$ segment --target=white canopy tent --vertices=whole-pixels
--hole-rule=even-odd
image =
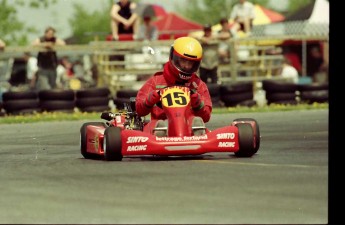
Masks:
[[[299,10],[295,13],[287,17],[284,21],[265,25],[258,26],[254,26],[252,32],[254,36],[263,36],[286,35],[290,35],[323,36],[329,36],[329,0],[316,0],[315,1]]]

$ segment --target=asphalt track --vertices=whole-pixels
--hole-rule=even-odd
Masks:
[[[302,111],[213,115],[208,127],[213,129],[224,125],[239,117],[251,117],[258,121],[261,134],[261,146],[257,154],[250,158],[237,158],[231,153],[206,154],[202,157],[168,158],[126,158],[120,162],[112,162],[83,159],[79,151],[79,130],[83,122],[89,121],[0,125],[0,223],[7,224],[42,223],[99,224],[158,224],[299,224],[328,224],[328,161],[328,110],[308,110]]]

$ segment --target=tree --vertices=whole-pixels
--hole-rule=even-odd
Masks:
[[[110,33],[110,9],[111,5],[105,7],[100,11],[88,12],[83,4],[74,4],[74,13],[73,17],[68,21],[72,29],[73,35],[72,39],[73,39],[72,43],[85,44],[89,43],[91,41],[95,40],[95,37],[103,36],[104,37]],[[102,38],[99,39],[102,40]]]
[[[229,18],[233,5],[239,1],[233,0],[188,0],[188,6],[176,6],[178,12],[182,14],[183,16],[201,24],[209,24],[213,25],[219,23],[219,20],[223,17]],[[269,0],[250,0],[254,4],[267,5]]]
[[[289,7],[288,5],[289,12],[287,12],[287,15],[292,14],[292,13],[297,11],[301,8],[309,4],[314,1],[316,0],[290,0],[289,3]]]
[[[238,1],[236,0],[189,0],[187,5],[175,5],[176,11],[185,17],[190,19],[201,24],[212,24],[210,25],[218,24],[220,19],[223,17],[229,18],[232,8]],[[290,0],[288,6],[287,12],[280,12],[284,14],[293,12],[310,3],[316,0]],[[269,8],[269,4],[270,0],[249,0],[254,4],[258,4],[263,6]]]
[[[45,8],[52,4],[56,3],[56,0],[32,0],[28,1],[22,0],[16,0],[12,3],[10,3],[6,0],[0,0],[0,25],[1,37],[8,45],[12,44],[17,45],[25,45],[28,43],[28,39],[27,34],[36,32],[36,28],[27,26],[26,27],[25,22],[18,20],[17,16],[17,12],[16,7],[29,7],[33,9],[36,9],[44,7]]]

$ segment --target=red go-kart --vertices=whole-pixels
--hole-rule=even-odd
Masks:
[[[173,86],[161,90],[161,98],[160,105],[166,114],[167,118],[165,126],[157,126],[158,121],[152,119],[148,120],[138,116],[135,110],[135,98],[131,98],[130,104],[126,105],[124,112],[113,113],[111,112],[103,112],[100,117],[108,122],[92,122],[84,123],[80,130],[80,150],[84,158],[89,159],[99,158],[111,161],[121,161],[123,157],[151,155],[152,156],[176,156],[199,155],[212,152],[232,152],[239,157],[251,157],[258,151],[260,144],[260,136],[259,125],[255,119],[247,118],[236,119],[230,124],[212,131],[207,128],[203,122],[196,125],[193,123],[194,119],[190,104],[190,91],[188,87]]]

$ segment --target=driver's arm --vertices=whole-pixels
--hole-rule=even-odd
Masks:
[[[199,83],[199,85],[197,91],[200,95],[203,102],[203,104],[201,108],[197,109],[193,109],[194,115],[197,116],[201,117],[205,123],[209,121],[211,116],[212,108],[212,103],[210,95],[207,87],[205,83]]]
[[[136,110],[139,116],[145,116],[149,114],[153,108],[147,107],[145,103],[149,93],[150,93],[155,90],[155,80],[153,79],[154,77],[149,78],[146,82],[139,90],[136,97]]]

